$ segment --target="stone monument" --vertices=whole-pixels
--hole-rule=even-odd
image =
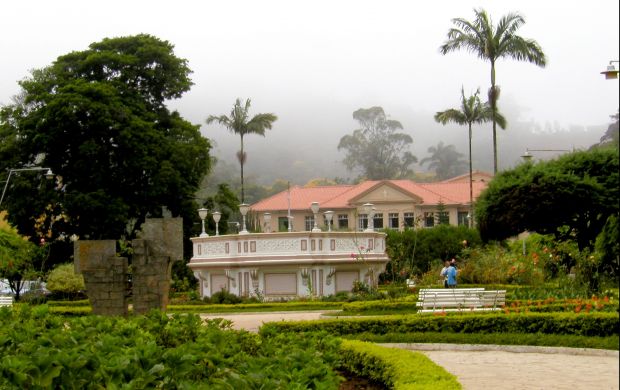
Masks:
[[[137,239],[132,240],[133,254],[131,260],[133,292],[133,309],[135,314],[143,314],[152,309],[166,310],[171,276],[171,269],[173,262],[181,260],[183,255],[183,233],[182,218],[147,218]],[[76,273],[83,274],[88,296],[95,314],[106,315],[127,315],[128,281],[129,258],[116,256],[116,242],[112,240],[77,240],[74,247],[74,265]]]

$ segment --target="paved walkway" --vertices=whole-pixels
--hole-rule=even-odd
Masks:
[[[419,351],[457,377],[465,390],[514,389],[535,390],[540,389],[595,390],[619,390],[619,351],[608,351],[585,349],[509,346],[436,344],[385,344],[388,346]],[[310,320],[319,319],[324,311],[312,311],[310,312],[278,312],[231,314],[210,314],[200,316],[204,318],[224,318],[233,321],[233,328],[256,332],[264,322],[295,320]]]

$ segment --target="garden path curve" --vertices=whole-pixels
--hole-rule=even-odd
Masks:
[[[452,344],[383,344],[387,346],[419,351],[457,377],[465,390],[488,389],[556,389],[579,390],[601,389],[619,390],[619,351],[610,351],[564,348],[509,346],[456,345]],[[233,328],[257,332],[263,323],[276,321],[299,320],[317,320],[327,311],[308,311],[304,312],[280,312],[217,314],[202,314],[202,318],[223,318],[233,321]]]

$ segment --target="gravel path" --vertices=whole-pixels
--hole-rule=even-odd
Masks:
[[[607,351],[586,349],[508,346],[457,345],[451,344],[384,344],[388,346],[419,351],[425,354],[435,362],[457,377],[465,390],[514,389],[533,390],[542,389],[593,390],[612,390],[619,389],[619,351]],[[326,311],[308,311],[306,312],[280,312],[200,315],[204,318],[224,318],[233,321],[233,328],[256,332],[263,323],[277,321],[317,320]]]

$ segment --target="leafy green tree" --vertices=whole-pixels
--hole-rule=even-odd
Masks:
[[[141,35],[108,39],[90,45],[88,49],[61,56],[48,67],[32,71],[31,77],[21,81],[22,93],[12,104],[1,108],[0,117],[0,169],[41,164],[52,169],[57,175],[56,182],[44,183],[24,177],[12,178],[8,196],[2,206],[8,209],[9,220],[16,225],[21,233],[38,239],[34,226],[36,221],[39,231],[50,231],[52,239],[76,234],[81,237],[93,239],[110,238],[116,239],[125,234],[133,235],[147,215],[159,216],[164,205],[174,214],[194,220],[196,207],[193,196],[201,179],[210,167],[209,141],[200,135],[199,127],[184,120],[178,113],[167,110],[166,100],[180,97],[192,85],[186,60],[174,56],[172,44],[149,35]]]
[[[68,297],[75,296],[85,289],[85,286],[83,276],[75,273],[74,270],[74,265],[71,263],[67,263],[58,265],[50,272],[47,279],[46,288],[52,293],[62,295]]]
[[[607,220],[601,232],[595,242],[595,248],[599,258],[599,264],[600,272],[604,274],[611,275],[617,283],[620,276],[620,225],[617,215],[610,215]]]
[[[602,148],[613,148],[618,149],[620,140],[619,136],[620,120],[620,112],[615,114],[610,117],[614,120],[608,127],[605,133],[601,138],[599,142],[591,147],[591,149]]]
[[[241,201],[243,204],[245,200],[244,185],[244,165],[247,159],[247,155],[244,149],[244,144],[243,140],[245,135],[254,134],[265,136],[265,130],[272,128],[272,124],[278,119],[276,115],[272,113],[261,113],[249,118],[249,110],[252,102],[248,98],[243,106],[241,101],[238,97],[229,116],[224,115],[216,116],[210,115],[206,121],[207,125],[216,122],[224,126],[234,133],[240,135],[240,151],[236,154],[240,164],[241,190]]]
[[[461,174],[466,170],[464,169],[465,161],[461,159],[463,155],[456,151],[455,145],[447,145],[445,146],[443,142],[440,142],[435,146],[428,147],[428,151],[431,155],[431,156],[423,158],[419,164],[423,165],[428,162],[429,164],[429,168],[434,170],[436,174],[436,178],[440,180],[444,180]]]
[[[367,109],[359,109],[353,113],[353,118],[359,122],[360,128],[349,134],[342,137],[338,145],[338,150],[344,149],[347,155],[343,161],[349,172],[357,169],[361,171],[361,175],[371,180],[390,179],[405,177],[410,173],[409,166],[418,160],[408,149],[413,140],[408,134],[395,132],[403,127],[399,121],[388,119],[382,107],[372,107]]]
[[[35,265],[35,260],[37,256],[37,250],[36,246],[25,238],[19,235],[16,230],[8,226],[0,226],[0,277],[8,280],[10,288],[15,294],[16,300],[19,300],[24,280],[32,279],[36,276]]]
[[[481,103],[479,96],[479,88],[475,94],[466,98],[464,94],[464,90],[462,87],[461,94],[461,109],[450,109],[441,112],[437,112],[434,117],[437,122],[444,124],[451,122],[461,125],[468,125],[469,165],[470,208],[470,216],[474,216],[473,209],[473,204],[472,151],[472,124],[478,124],[490,121],[493,117],[490,105]],[[503,130],[506,126],[506,120],[501,114],[497,113],[496,120]],[[470,228],[474,218],[469,218]]]
[[[435,225],[449,225],[449,213],[446,208],[445,204],[441,199],[437,205],[435,217]]]
[[[495,70],[496,62],[502,58],[510,58],[520,61],[526,61],[542,67],[546,66],[546,57],[540,46],[535,40],[523,38],[517,34],[517,30],[525,23],[525,19],[518,13],[510,13],[502,17],[497,25],[494,25],[489,15],[482,9],[474,10],[475,18],[472,22],[461,18],[451,19],[454,27],[450,29],[447,35],[447,39],[440,48],[440,52],[445,55],[450,52],[463,49],[475,54],[481,59],[491,62],[491,87],[488,93],[492,114],[493,130],[494,174],[498,171],[496,128],[498,110],[497,103],[501,91],[496,84],[496,74]]]
[[[432,263],[460,257],[463,250],[481,245],[480,235],[476,229],[471,229],[465,226],[440,225],[432,228],[422,229],[410,229],[402,231],[387,230],[386,249],[390,261],[382,278],[391,280],[400,279],[411,274],[420,275],[430,270]]]
[[[512,170],[505,171],[496,176],[478,199],[476,205],[478,224],[482,238],[486,240],[502,240],[525,231],[531,231],[543,234],[554,234],[558,240],[575,240],[581,249],[591,248],[610,215],[617,215],[619,200],[618,189],[620,185],[619,174],[619,158],[616,150],[597,150],[570,153],[554,160],[534,164],[524,163]]]

